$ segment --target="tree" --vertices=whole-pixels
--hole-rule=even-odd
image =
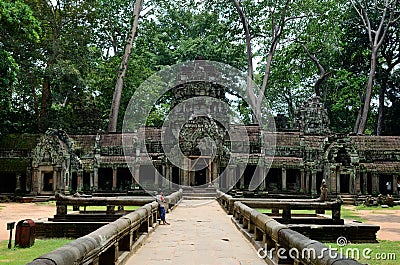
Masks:
[[[391,25],[397,21],[400,17],[397,13],[398,11],[397,0],[387,0],[367,2],[362,2],[358,0],[352,0],[351,2],[354,8],[357,12],[368,35],[371,55],[370,60],[370,70],[368,75],[368,79],[363,97],[362,104],[360,108],[354,128],[354,133],[360,134],[364,134],[367,122],[371,102],[372,94],[376,71],[378,64],[378,52],[384,41],[387,36],[388,30]],[[377,25],[373,25],[374,20],[371,19],[371,16],[378,16]]]
[[[123,86],[123,81],[126,74],[130,56],[137,30],[139,17],[140,12],[142,8],[142,0],[136,0],[135,4],[134,13],[134,20],[132,26],[131,33],[127,44],[125,48],[125,52],[120,65],[118,76],[115,87],[110,113],[109,121],[108,132],[116,132],[117,129],[118,115]]]
[[[377,72],[377,78],[380,85],[379,100],[378,113],[377,122],[376,135],[383,135],[384,110],[386,94],[390,86],[390,79],[396,68],[400,63],[400,33],[398,29],[400,23],[398,20],[393,26],[389,28],[388,32],[388,36],[383,42],[380,54],[383,61]]]

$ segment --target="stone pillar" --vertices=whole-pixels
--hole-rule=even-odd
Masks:
[[[89,175],[89,180],[90,184],[89,182],[89,188],[91,189],[94,185],[94,176],[93,172],[90,172]]]
[[[368,176],[366,172],[364,171],[361,172],[361,176],[363,179],[363,193],[366,194],[368,193],[368,180],[367,176]]]
[[[167,179],[166,174],[166,166],[164,163],[162,166],[161,186],[164,188],[165,187],[167,182],[166,181],[166,177]]]
[[[393,175],[392,185],[393,195],[397,195],[398,194],[397,179],[397,175]]]
[[[32,190],[32,172],[30,168],[28,170],[27,168],[26,174],[26,178],[25,191],[27,191],[31,192]]]
[[[21,191],[22,190],[21,185],[22,184],[21,181],[21,175],[22,174],[18,173],[16,175],[16,185],[15,192]]]
[[[158,188],[159,186],[159,176],[157,167],[154,167],[154,187]]]
[[[83,170],[78,170],[77,175],[77,191],[82,191],[83,187]]]
[[[136,182],[136,184],[139,184],[140,182],[140,163],[136,163],[134,167],[134,178]]]
[[[304,169],[301,169],[300,174],[301,183],[301,187],[300,192],[304,192],[302,193],[306,192],[305,177],[305,173]]]
[[[239,172],[242,172],[243,173],[240,177],[240,187],[241,189],[244,188],[245,183],[244,179],[244,165],[239,165]]]
[[[266,180],[265,171],[265,167],[266,166],[262,165],[258,167],[258,173],[260,177],[262,180],[261,184],[260,185],[260,190],[266,190]]]
[[[307,194],[310,193],[310,189],[309,185],[310,181],[309,183],[310,175],[310,171],[306,171],[305,174],[306,174],[305,179],[305,190]]]
[[[376,172],[372,172],[372,179],[371,183],[372,185],[371,189],[372,187],[372,192],[373,194],[377,194],[379,193],[379,189],[378,180],[377,174]]]
[[[361,174],[359,171],[357,174],[356,172],[355,181],[355,194],[360,195],[361,193],[361,178],[360,174]]]
[[[339,195],[340,191],[340,170],[336,170],[336,191]]]
[[[183,160],[187,162],[184,162],[184,168],[185,168],[187,169],[183,169],[183,185],[188,186],[190,185],[190,172],[189,170],[191,166],[190,164],[190,160],[187,159]]]
[[[287,189],[287,180],[286,173],[286,169],[284,166],[282,169],[282,191],[286,191]]]
[[[114,167],[113,165],[112,170],[112,190],[116,190],[117,188],[117,167]]]
[[[236,183],[236,168],[238,168],[234,165],[228,165],[226,175],[227,185],[227,189],[234,186]]]
[[[54,168],[53,173],[53,182],[52,184],[53,188],[52,186],[54,193],[57,189],[57,187],[60,183],[58,182],[57,171],[57,170],[58,169]],[[60,188],[63,189],[63,188],[60,184]]]
[[[166,172],[165,173],[167,181],[168,187],[170,190],[172,187],[172,170],[171,165],[167,164],[166,166],[166,170],[165,168]]]
[[[217,162],[212,162],[212,181],[214,181],[218,179],[219,175],[219,163]],[[217,184],[218,184],[218,182],[214,182]]]
[[[94,167],[93,176],[93,187],[92,187],[94,191],[97,191],[98,189],[98,167]]]
[[[311,186],[311,192],[313,195],[317,194],[316,183],[316,176],[317,172],[316,171],[312,171]]]

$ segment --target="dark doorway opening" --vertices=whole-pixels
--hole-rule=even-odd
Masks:
[[[282,172],[281,168],[272,168],[268,171],[267,178],[267,190],[270,191],[281,191],[282,187]]]
[[[78,182],[77,179],[78,179],[77,172],[73,172],[72,175],[71,187],[73,191],[77,191],[77,185],[78,187],[77,182]]]
[[[43,191],[53,191],[53,183],[54,181],[53,176],[53,172],[45,172],[43,175]]]
[[[83,190],[85,191],[89,191],[91,187],[90,184],[90,173],[88,172],[83,172]]]
[[[177,167],[172,167],[172,182],[175,184],[180,185],[180,179],[179,168]]]
[[[195,171],[195,186],[204,185],[207,183],[206,176],[207,175],[206,168],[203,168],[203,169]]]
[[[128,169],[130,168],[118,168],[117,171],[117,189],[123,191],[129,190],[132,183],[132,175],[130,170]]]
[[[98,175],[99,180],[98,178],[99,183],[98,183],[100,191],[101,190],[112,190],[112,178],[113,171],[112,173],[112,168],[99,168]]]
[[[384,195],[391,194],[393,193],[393,179],[392,175],[379,175],[379,189],[380,193]]]
[[[248,189],[252,178],[255,172],[256,166],[248,165],[245,169],[243,176],[244,174],[244,185],[245,189]]]
[[[350,191],[350,174],[340,174],[340,193],[349,193]]]
[[[299,191],[300,189],[300,170],[296,169],[287,169],[286,173],[287,175],[287,190],[290,191]]]
[[[0,192],[3,193],[11,193],[15,192],[16,186],[16,174],[14,173],[0,173],[0,177],[2,181],[2,185],[0,185]]]

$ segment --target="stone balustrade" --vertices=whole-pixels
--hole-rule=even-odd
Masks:
[[[255,210],[241,202],[236,201],[233,207],[233,218],[238,227],[246,234],[256,248],[262,248],[261,254],[265,253],[264,256],[268,264],[294,264],[298,265],[305,264],[322,265],[320,264],[353,265],[360,265],[360,263],[352,259],[347,258],[340,253],[315,240],[313,240],[301,234],[278,222],[272,218]],[[227,197],[223,198],[226,202]]]
[[[54,265],[87,264],[94,265],[123,264],[131,254],[141,245],[148,234],[157,224],[158,203],[154,201],[146,204],[135,211],[124,216],[115,221],[104,226],[89,234],[79,238],[53,251],[43,255],[28,264],[29,265]],[[171,209],[182,199],[182,189],[166,197],[166,201]],[[81,201],[84,198],[75,198],[78,200],[68,200],[68,204],[75,203],[81,204],[87,200]],[[111,204],[123,201],[115,201],[110,200]]]
[[[332,210],[332,219],[333,223],[342,223],[340,217],[341,201],[337,200],[333,201],[326,201],[322,202],[314,199],[299,199],[295,200],[291,199],[256,199],[234,198],[231,196],[217,190],[217,199],[224,209],[226,210],[228,214],[232,215],[233,211],[234,203],[239,201],[248,206],[254,208],[271,209],[273,214],[278,214],[280,209],[282,212],[282,218],[284,223],[289,223],[292,217],[292,210],[315,210],[316,214],[325,213],[325,210]]]

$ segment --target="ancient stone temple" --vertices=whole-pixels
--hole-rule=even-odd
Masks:
[[[62,192],[125,192],[153,186],[169,189],[182,185],[188,186],[213,185],[218,187],[229,186],[232,179],[236,180],[234,188],[246,190],[254,173],[266,179],[259,185],[258,190],[273,193],[287,193],[317,195],[323,179],[327,182],[328,194],[378,194],[395,193],[400,176],[400,137],[356,136],[330,133],[327,113],[318,97],[308,99],[299,109],[296,118],[295,127],[288,131],[286,122],[282,122],[285,128],[281,131],[278,123],[277,132],[262,132],[276,136],[276,149],[270,168],[259,163],[259,159],[264,159],[260,146],[260,128],[255,125],[228,125],[234,132],[244,128],[248,135],[250,158],[244,164],[239,155],[233,164],[227,163],[233,154],[226,127],[221,124],[228,121],[218,122],[206,116],[193,118],[184,124],[179,135],[178,140],[181,151],[188,159],[183,167],[179,167],[166,156],[178,150],[175,144],[162,146],[162,128],[147,127],[124,136],[120,133],[111,134],[101,133],[94,135],[70,135],[61,130],[50,129],[44,134],[33,134],[5,135],[0,138],[0,177],[2,181],[0,193],[53,194],[57,191]],[[207,83],[194,82],[173,88],[174,99],[173,107],[184,99],[201,96],[208,96],[224,101],[226,91],[220,86]],[[130,152],[124,154],[123,140],[129,140],[132,144]],[[215,103],[212,108],[217,108],[223,118],[227,110]],[[184,107],[195,108],[189,104]],[[145,144],[139,144],[141,138]]]

